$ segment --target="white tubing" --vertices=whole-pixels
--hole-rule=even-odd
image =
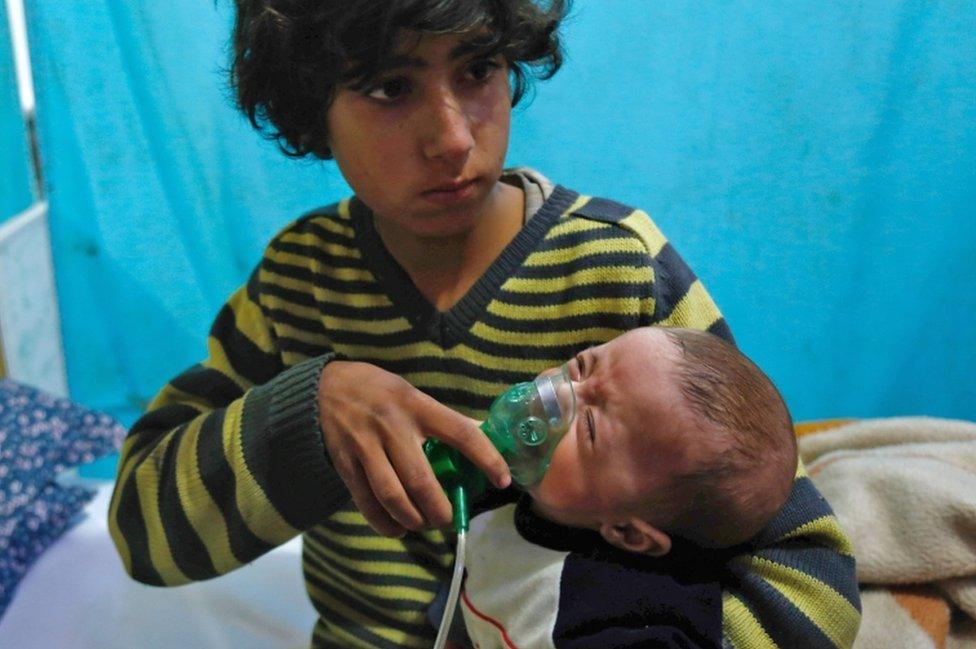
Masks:
[[[447,641],[459,597],[464,568],[465,553],[466,531],[462,529],[457,534],[457,543],[454,570],[452,579],[443,616],[435,643],[434,649],[443,649]]]

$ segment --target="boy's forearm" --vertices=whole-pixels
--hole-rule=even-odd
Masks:
[[[860,621],[860,602],[852,548],[828,505],[807,476],[801,463],[791,496],[781,512],[753,541],[751,554],[738,556],[729,563],[729,578],[723,593],[723,634],[726,645],[738,649],[777,647],[844,648],[852,646]]]
[[[180,401],[161,403],[134,426],[120,456],[120,468],[109,519],[111,532],[128,571],[135,579],[156,585],[174,585],[224,574],[285,542],[345,502],[349,497],[325,456],[314,415],[315,376],[326,360],[325,356],[294,367],[266,385],[249,390],[226,406],[199,413]]]
[[[349,496],[327,458],[317,422],[317,390],[322,368],[332,358],[329,354],[306,360],[284,371],[252,290],[241,289],[223,308],[211,331],[209,360],[178,375],[162,390],[143,417],[133,427],[123,447],[109,518],[110,531],[126,568],[135,579],[155,585],[172,585],[208,578],[228,572],[284,542],[346,502]]]

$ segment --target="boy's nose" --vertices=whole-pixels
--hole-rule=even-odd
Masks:
[[[423,146],[425,156],[431,159],[439,159],[455,160],[465,158],[475,146],[469,118],[460,99],[450,91],[436,92],[428,109],[422,117],[427,123],[422,125],[425,135]]]

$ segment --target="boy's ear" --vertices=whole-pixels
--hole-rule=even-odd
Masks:
[[[607,542],[617,548],[625,551],[645,554],[651,556],[663,556],[671,550],[671,540],[668,534],[644,520],[634,517],[624,522],[612,523],[602,523],[599,529],[600,533]]]

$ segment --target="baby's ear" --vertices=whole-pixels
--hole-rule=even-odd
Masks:
[[[599,532],[607,542],[617,548],[625,551],[644,554],[651,556],[663,556],[671,550],[671,540],[669,535],[641,518],[633,517],[626,521],[614,523],[602,523]]]

